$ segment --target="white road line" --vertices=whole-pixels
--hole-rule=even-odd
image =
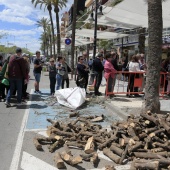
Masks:
[[[10,167],[10,169],[8,170],[18,170],[18,168],[21,152],[23,143],[24,137],[25,132],[24,131],[28,118],[29,114],[29,110],[31,109],[27,108],[24,115],[21,126],[19,134],[17,140],[16,145],[13,156],[12,161]],[[28,106],[31,104],[31,100],[27,102]],[[31,89],[31,93],[29,94],[33,94],[33,89]]]
[[[26,152],[23,152],[23,154],[21,164],[21,168],[24,170],[57,170],[59,169],[41,160]]]

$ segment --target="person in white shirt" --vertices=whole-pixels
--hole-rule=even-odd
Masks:
[[[129,72],[139,72],[141,71],[140,68],[138,60],[138,58],[135,54],[134,56],[133,54],[132,59],[129,64]],[[138,87],[134,87],[134,82],[135,78],[139,78],[139,74],[133,73],[131,74],[130,75],[128,85],[128,92],[130,89],[130,92],[138,92]],[[135,97],[142,97],[138,94],[134,94]],[[130,97],[132,97],[132,94],[129,94],[131,95],[127,95]]]

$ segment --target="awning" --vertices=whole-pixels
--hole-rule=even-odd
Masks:
[[[148,27],[148,9],[147,2],[144,0],[125,0],[113,7],[105,6],[103,6],[103,13],[107,20],[109,20],[107,19],[113,20],[116,22],[120,22],[125,24],[129,24],[140,27]],[[164,1],[166,2],[162,2],[163,14],[163,27],[165,28],[170,27],[170,11],[169,9],[170,5],[170,1]]]

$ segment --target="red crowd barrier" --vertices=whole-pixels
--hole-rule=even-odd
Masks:
[[[144,72],[135,72],[121,71],[117,71],[115,74],[116,78],[116,82],[114,88],[109,92],[108,90],[109,86],[109,82],[107,78],[106,85],[106,95],[123,94],[130,95],[139,94],[143,94],[145,93],[144,90],[146,78],[146,73]],[[165,97],[163,96],[168,93],[165,91],[166,87],[166,83],[167,73],[160,72],[160,85],[159,89],[160,97]],[[110,73],[109,76],[110,78],[110,75],[113,73]],[[120,78],[124,78],[123,80]],[[138,90],[135,90],[136,89]]]

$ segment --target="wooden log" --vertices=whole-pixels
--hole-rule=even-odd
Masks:
[[[71,152],[67,153],[69,152],[63,151],[60,155],[63,160],[70,165],[72,165],[72,161],[73,157],[71,154]]]
[[[169,135],[170,133],[170,127],[166,122],[164,119],[159,119],[159,122],[162,127],[166,130]]]
[[[112,152],[110,149],[106,148],[103,149],[103,154],[110,158],[112,160],[116,163],[118,164],[120,159],[120,157]]]
[[[119,128],[117,128],[113,136],[106,141],[102,144],[101,143],[98,147],[100,151],[101,150],[106,147],[111,143],[117,139],[116,134],[117,136],[118,129]]]
[[[149,134],[149,137],[153,138],[151,137],[155,136],[156,136],[156,135],[165,131],[165,129],[160,129],[158,130],[157,130]]]
[[[123,151],[123,150],[116,146],[112,144],[110,148],[111,151],[120,156],[122,155]]]
[[[103,116],[98,116],[93,119],[91,119],[91,122],[100,122],[104,120],[104,116],[102,115]]]
[[[122,164],[124,159],[125,159],[126,156],[128,151],[129,145],[130,144],[127,144],[125,149],[124,152],[123,152],[121,157],[119,161],[119,164]]]
[[[156,153],[148,152],[149,153],[143,152],[134,152],[134,155],[138,158],[151,159],[158,159],[159,157],[159,155],[166,156],[167,156],[168,153],[166,152],[160,152]]]
[[[42,146],[37,139],[38,138],[34,138],[33,140],[34,146],[35,146],[37,150],[42,151],[43,150]]]
[[[58,135],[63,136],[71,137],[75,135],[75,134],[71,132],[59,131],[61,130],[54,128],[56,129],[52,129],[52,133],[54,133]]]
[[[94,152],[92,157],[90,157],[90,161],[91,163],[92,161],[93,165],[97,164],[98,160],[98,155],[96,151],[95,154]]]
[[[154,116],[143,113],[139,114],[146,119],[156,124],[157,126],[159,124],[159,120],[154,117]]]
[[[76,142],[66,142],[66,145],[69,147],[76,147],[82,149],[84,149],[84,145],[79,143],[75,141]]]
[[[147,128],[143,131],[146,131],[144,132],[148,134],[153,132],[159,129],[158,128],[156,125],[155,127],[151,128]]]
[[[53,153],[56,149],[57,147],[62,146],[64,145],[64,141],[63,140],[59,140],[57,141],[53,144],[49,146],[49,152]]]
[[[162,147],[162,148],[170,150],[170,145],[169,147],[170,143],[169,141],[165,142],[164,144],[157,142],[152,143],[153,147]]]
[[[66,167],[63,160],[61,158],[60,153],[56,153],[54,157],[54,161],[57,168],[60,169],[65,169]]]
[[[131,164],[135,167],[134,168],[142,170],[142,169],[157,170],[159,169],[159,161],[152,161],[148,160],[150,161],[144,160],[146,161],[141,160],[137,160],[135,161]]]
[[[93,155],[93,153],[88,154],[84,153],[79,155],[81,156],[83,160],[88,161],[90,161],[90,159]]]
[[[93,136],[89,138],[85,147],[84,152],[88,154],[94,152],[94,147],[95,147],[94,143],[94,139]]]
[[[152,151],[151,152],[155,153],[160,152],[165,150],[162,148],[154,148],[150,150]]]
[[[37,137],[38,142],[42,145],[45,145],[52,144],[58,140],[53,137],[46,137],[48,138],[44,137]]]
[[[130,154],[135,151],[139,148],[143,146],[142,142],[136,142],[136,144],[134,145],[129,146],[128,149],[128,153]]]
[[[73,157],[73,159],[71,161],[71,165],[76,165],[82,162],[82,157],[80,156],[75,156],[77,157]]]
[[[147,134],[143,132],[140,134],[139,135],[140,140],[145,139],[143,138],[147,137]]]
[[[69,113],[69,118],[74,117],[78,117],[79,116],[79,112],[74,112],[70,114]]]

